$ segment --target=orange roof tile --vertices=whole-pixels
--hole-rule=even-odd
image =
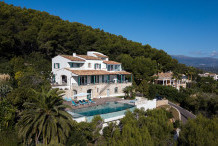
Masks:
[[[111,75],[122,74],[127,75],[131,74],[131,73],[124,71],[119,71],[111,72],[103,70],[73,70],[65,68],[68,70],[77,75]]]
[[[69,55],[59,55],[61,56],[72,61],[86,61],[82,59],[80,59],[80,58]]]
[[[165,79],[163,78],[168,79],[172,79],[173,75],[173,74],[174,73],[170,72],[165,73],[161,72],[162,73],[158,73],[158,75],[154,75],[154,76],[158,76],[158,79]]]
[[[106,58],[108,58],[108,56],[97,53],[92,53],[95,55],[99,57]]]
[[[113,61],[103,61],[103,63],[108,64],[121,64],[121,63]]]
[[[84,55],[76,55],[87,60],[101,60],[101,59],[96,57]]]
[[[110,74],[119,74],[126,75],[130,75],[132,73],[125,71],[117,71],[113,72],[110,72]]]
[[[107,75],[110,74],[106,71],[102,70],[69,70],[68,68],[68,70],[77,75]]]

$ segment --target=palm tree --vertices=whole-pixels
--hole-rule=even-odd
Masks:
[[[195,69],[192,67],[190,67],[189,73],[191,76],[191,80],[192,82],[192,77],[195,73]]]
[[[176,85],[175,85],[178,90],[178,86],[177,88],[178,84],[178,80],[181,80],[181,74],[180,74],[177,72],[173,72],[173,78],[175,79],[176,83]]]
[[[24,103],[25,110],[21,113],[21,117],[17,125],[19,131],[19,135],[24,139],[24,143],[29,144],[36,142],[35,143],[35,144],[42,143],[46,145],[50,143],[51,141],[55,141],[59,143],[65,143],[67,137],[71,129],[73,123],[72,116],[65,111],[65,110],[69,106],[62,104],[63,100],[61,96],[62,92],[53,89],[47,90],[46,91],[43,87],[41,93],[34,90],[33,90],[36,96],[33,98],[32,102],[28,102]]]
[[[130,98],[134,99],[135,98],[135,94],[134,89],[136,89],[132,86],[128,86],[124,88],[123,91],[125,94],[125,98]]]

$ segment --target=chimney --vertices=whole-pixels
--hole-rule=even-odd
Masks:
[[[74,58],[76,55],[76,53],[73,53]]]

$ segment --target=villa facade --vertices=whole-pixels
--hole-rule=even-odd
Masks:
[[[186,83],[190,82],[191,81],[186,78],[188,77],[183,74],[181,77],[181,79],[177,79],[173,78],[173,72],[165,72],[167,73],[160,72],[162,73],[159,73],[153,76],[157,77],[157,78],[154,83],[163,85],[167,86],[171,86],[179,90],[180,88],[181,87],[186,88]]]
[[[210,77],[214,79],[216,81],[218,81],[218,74],[212,73],[205,73],[203,74],[197,74],[201,77]]]
[[[52,88],[58,88],[65,91],[66,96],[76,100],[77,96],[82,95],[87,96],[87,98],[100,98],[107,97],[122,96],[124,95],[123,90],[126,87],[132,85],[132,77],[131,73],[122,70],[122,66],[121,63],[109,60],[108,56],[98,52],[92,51],[88,51],[86,55],[78,55],[74,52],[73,55],[59,55],[53,58],[52,59],[52,71],[53,75],[52,82]]]

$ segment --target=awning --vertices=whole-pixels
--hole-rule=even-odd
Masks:
[[[74,97],[77,97],[90,95],[90,93],[81,93],[74,95]]]
[[[72,101],[72,99],[67,97],[62,98],[66,101]]]

